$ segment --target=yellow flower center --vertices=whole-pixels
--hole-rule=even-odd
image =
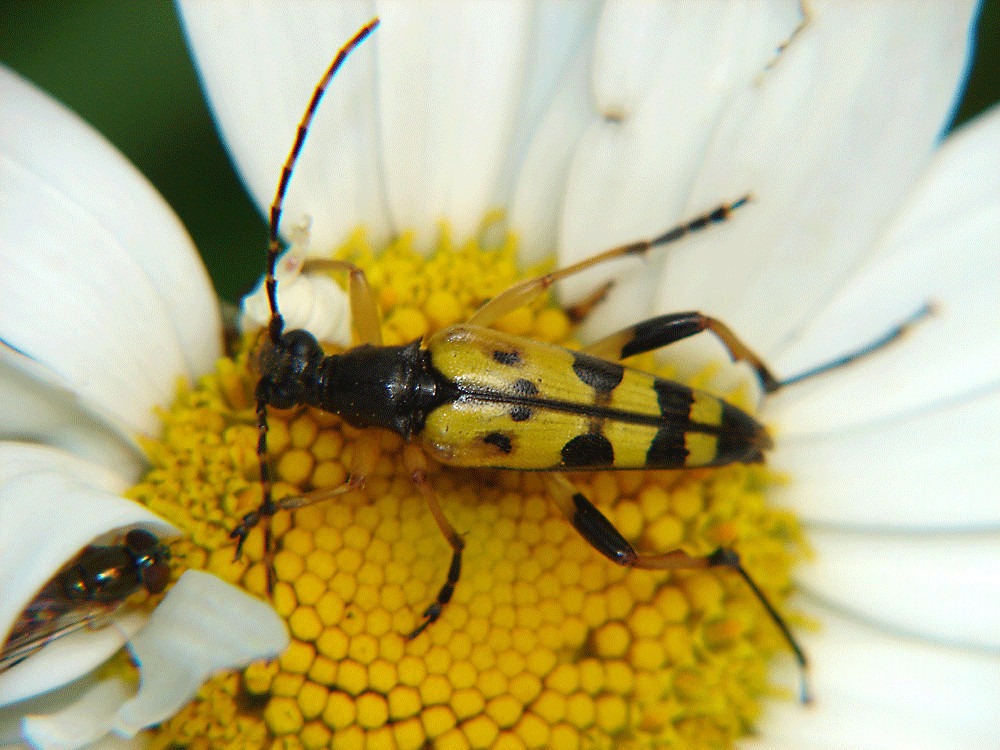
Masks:
[[[357,431],[330,414],[306,408],[269,412],[268,455],[275,468],[277,497],[343,484],[356,442],[374,436],[382,447],[380,462],[362,490],[274,517],[276,540],[274,607],[288,621],[292,645],[279,659],[209,681],[193,702],[156,731],[153,747],[244,748],[384,748],[388,749],[726,747],[752,730],[761,697],[782,693],[767,680],[767,660],[787,644],[744,582],[729,570],[679,572],[632,570],[613,565],[585,542],[548,499],[539,474],[503,471],[466,470],[432,464],[430,481],[445,513],[466,541],[461,579],[441,618],[414,640],[407,639],[445,579],[451,552],[401,463],[402,438],[384,431]],[[146,445],[154,469],[131,494],[186,532],[172,547],[175,564],[205,569],[264,597],[261,534],[254,530],[238,563],[228,534],[259,499],[252,375],[247,369],[249,343],[164,413],[163,437]],[[803,547],[795,519],[765,503],[765,491],[774,478],[763,465],[737,465],[718,469],[570,474],[569,478],[641,551],[662,552],[678,548],[699,555],[731,543],[768,596],[780,606],[790,590],[789,568]],[[444,229],[439,248],[429,259],[413,253],[405,236],[374,258],[359,233],[341,253],[366,270],[383,311],[385,344],[400,344],[462,320],[477,306],[519,278],[512,238],[489,250],[474,242],[454,249]],[[496,328],[519,335],[571,346],[568,318],[544,299],[502,318]],[[662,372],[648,355],[629,364]]]

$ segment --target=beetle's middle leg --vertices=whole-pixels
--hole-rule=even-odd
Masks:
[[[734,332],[722,321],[695,311],[661,315],[614,333],[586,347],[584,352],[605,359],[618,360],[660,348],[707,330],[714,334],[727,350],[734,362],[744,361],[753,368],[765,393],[771,394],[784,387],[849,364],[880,350],[905,334],[908,330],[933,312],[933,306],[928,302],[910,316],[890,329],[877,340],[806,371],[784,379],[777,378],[759,356],[738,338]]]
[[[452,556],[446,580],[439,592],[436,599],[423,613],[424,621],[409,635],[409,639],[414,639],[425,629],[439,618],[445,605],[450,601],[460,576],[462,552],[466,544],[445,516],[441,508],[436,494],[429,484],[427,477],[428,470],[427,459],[422,449],[411,443],[404,445],[403,454],[404,465],[414,483],[423,496],[428,507],[441,532],[452,549]]]
[[[452,550],[452,558],[446,580],[435,600],[423,613],[424,620],[408,637],[412,640],[440,617],[444,607],[450,600],[460,576],[462,551],[465,545],[464,541],[444,515],[437,498],[427,479],[428,469],[426,457],[421,449],[413,444],[405,444],[403,452],[404,465],[415,485],[422,495],[434,519]],[[374,468],[379,456],[377,435],[367,430],[362,436],[353,455],[350,478],[343,484],[333,488],[316,490],[302,495],[290,496],[274,502],[277,509],[293,510],[327,500],[363,486],[366,478]],[[373,441],[365,441],[366,435],[371,435]]]

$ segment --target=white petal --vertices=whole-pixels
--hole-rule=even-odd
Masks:
[[[15,702],[42,694],[69,683],[99,668],[126,645],[129,639],[142,627],[146,620],[145,615],[120,610],[106,620],[102,619],[98,628],[92,630],[85,627],[56,639],[28,658],[3,672],[0,684],[0,703]]]
[[[0,444],[0,466],[4,467],[0,476],[0,591],[0,631],[5,635],[35,594],[62,566],[86,546],[124,529],[142,527],[161,537],[176,534],[177,530],[138,504],[113,495],[106,487],[122,482],[99,467],[54,450],[30,446]],[[120,648],[134,623],[123,619],[114,626],[96,630],[84,630],[51,643],[35,655],[0,674],[0,705],[16,701],[73,680],[101,663]],[[77,470],[84,479],[76,478]]]
[[[305,257],[304,248],[293,247],[279,258],[275,273],[277,282],[278,304],[286,330],[303,329],[310,331],[319,341],[347,346],[351,344],[351,324],[348,294],[328,275],[320,273],[301,273]],[[241,327],[246,331],[268,326],[271,316],[264,279],[257,288],[241,300]]]
[[[996,532],[912,535],[810,528],[808,538],[816,559],[796,570],[795,579],[810,593],[853,618],[900,633],[1000,655],[1000,623],[996,617],[997,603],[1000,599],[1000,535]]]
[[[148,746],[148,738],[141,735],[131,738],[126,739],[115,734],[109,733],[97,741],[86,746],[83,750],[145,750]]]
[[[927,163],[951,109],[967,63],[974,3],[909,3],[903,18],[893,3],[847,3],[807,4],[807,23],[771,66],[747,82],[716,123],[690,194],[691,205],[702,207],[749,192],[755,197],[738,232],[708,231],[684,247],[668,250],[670,261],[658,292],[655,310],[700,308],[727,321],[759,351],[768,355],[816,314],[860,264],[893,218]]]
[[[983,655],[892,636],[844,620],[821,609],[806,613],[821,619],[822,632],[800,636],[811,660],[814,704],[805,707],[792,703],[772,704],[758,728],[761,739],[742,743],[742,747],[758,749],[795,747],[805,750],[882,750],[896,748],[939,750],[994,750],[1000,743],[1000,727],[995,710],[1000,698],[1000,656]]]
[[[594,49],[593,85],[597,108],[578,146],[567,183],[560,240],[560,259],[563,264],[629,241],[659,234],[692,212],[710,208],[748,192],[746,183],[710,197],[706,203],[691,203],[689,192],[717,121],[741,89],[758,76],[799,23],[798,3],[724,4],[688,3],[609,3],[601,17]],[[652,270],[624,281],[613,294],[615,321],[593,321],[593,330],[614,328],[649,315],[658,272]],[[562,289],[569,299],[593,290],[611,267],[572,279]]]
[[[869,263],[808,329],[801,342],[775,362],[781,374],[792,374],[807,363],[814,364],[874,339],[930,301],[936,312],[901,339],[871,357],[792,389],[772,400],[770,411],[788,434],[835,430],[888,419],[1000,386],[1000,304],[1000,254],[990,251],[1000,231],[1000,110],[981,118],[944,145],[900,221]],[[968,176],[968,185],[957,187]]]
[[[575,38],[567,42],[566,60],[559,60],[560,44],[544,70],[536,73],[533,66],[528,97],[522,122],[530,118],[531,130],[525,135],[515,135],[512,163],[520,164],[510,203],[510,225],[520,239],[519,252],[523,264],[532,264],[551,256],[556,247],[564,197],[564,188],[578,140],[594,117],[590,79],[592,60],[592,40],[597,20],[596,14],[585,3],[561,3],[551,7],[558,10],[580,13],[580,17],[570,20],[569,28],[575,30]],[[532,94],[543,87],[546,95],[544,117],[536,117]],[[547,72],[558,75],[558,80],[547,87]],[[566,23],[560,17],[555,28],[566,28]],[[562,66],[557,71],[550,68],[560,62]],[[544,30],[550,26],[542,22],[539,29]],[[539,49],[538,56],[542,57],[546,49]],[[520,141],[531,138],[523,147]]]
[[[92,672],[77,680],[47,693],[0,709],[0,747],[29,750],[38,746],[23,744],[23,722],[26,717],[45,717],[65,711],[104,683],[105,679]],[[132,690],[123,691],[121,687],[106,687],[97,692],[97,696],[104,695],[108,700],[90,703],[94,715],[89,718],[91,728],[100,725],[107,727],[109,719]],[[130,747],[139,748],[134,740],[125,740],[115,735],[105,735],[95,742],[86,745],[86,750],[123,750]],[[122,686],[119,678],[111,678],[112,685]],[[83,717],[82,728],[86,731],[88,718]]]
[[[380,14],[382,23],[371,39],[354,53],[327,92],[290,185],[282,233],[306,214],[314,221],[314,250],[319,254],[338,244],[357,223],[366,223],[377,246],[394,231],[417,228],[419,243],[425,245],[437,234],[437,220],[447,217],[459,239],[472,234],[486,210],[509,201],[512,183],[538,121],[566,65],[592,30],[597,3],[493,4],[428,6],[306,3],[282,4],[278,10],[272,3],[241,4],[182,2],[185,26],[220,125],[247,184],[260,206],[268,206],[308,98],[335,51],[372,15]]]
[[[284,162],[294,142],[297,127],[316,85],[339,49],[376,12],[370,3],[287,2],[278,4],[268,1],[239,3],[196,1],[180,3],[185,30],[216,118],[233,159],[258,206],[265,208],[272,202]],[[375,105],[375,47],[381,43],[382,29],[353,52],[330,85],[318,111],[290,186],[281,228],[285,234],[306,215],[312,220],[312,248],[321,254],[339,245],[358,224],[365,224],[376,247],[389,237],[390,227],[384,201],[377,148],[378,129]]]
[[[789,484],[777,490],[776,499],[810,522],[888,529],[958,530],[1000,526],[1000,510],[996,503],[996,470],[1000,463],[1000,442],[996,438],[1000,415],[1000,388],[962,401],[952,402],[903,417],[849,430],[797,436],[778,433],[777,448],[767,457],[770,465],[790,478]]]
[[[269,605],[224,582],[212,575],[196,570],[187,570],[154,612],[148,625],[132,639],[130,647],[141,668],[141,684],[138,694],[120,709],[114,721],[114,730],[125,736],[129,736],[172,715],[191,699],[206,680],[220,671],[242,667],[257,659],[276,657],[288,646],[289,638],[285,624]]]
[[[81,483],[112,493],[121,493],[131,484],[129,480],[103,465],[88,461],[70,453],[49,447],[14,442],[0,441],[0,485],[18,476],[30,473],[58,472]]]
[[[755,199],[733,222],[666,250],[666,271],[647,270],[644,278],[622,284],[612,301],[623,303],[614,320],[594,321],[591,334],[658,312],[695,307],[723,318],[765,354],[811,315],[833,292],[882,230],[932,149],[964,65],[971,9],[953,4],[928,6],[902,23],[888,4],[809,6],[808,21],[789,45],[775,57],[778,31],[786,42],[796,25],[775,6],[751,5],[751,12],[766,6],[775,16],[757,21],[760,37],[747,36],[738,19],[728,27],[724,16],[701,30],[711,39],[733,37],[736,63],[710,75],[682,66],[677,74],[692,78],[705,93],[692,104],[667,98],[649,125],[649,142],[692,106],[702,117],[682,133],[671,130],[658,149],[678,156],[659,156],[639,138],[644,111],[640,105],[622,124],[601,123],[582,139],[578,159],[568,186],[562,252],[586,255],[600,248],[661,231],[679,220],[751,192]],[[661,206],[658,224],[653,211],[635,211],[658,200]],[[871,60],[898,60],[888,74]],[[617,99],[632,108],[634,98],[625,87]],[[672,182],[665,184],[663,159],[671,159]],[[597,281],[581,276],[579,289],[593,289]],[[735,16],[742,8],[725,6]],[[906,51],[920,47],[921,56]]]
[[[515,115],[521,102],[531,17],[529,4],[500,1],[471,4],[437,3],[388,3],[378,8],[383,20],[378,47],[379,101],[382,157],[391,214],[397,229],[415,229],[419,243],[427,247],[435,235],[437,222],[447,218],[458,238],[472,235],[495,197],[504,160],[508,157]]]
[[[112,413],[134,429],[153,432],[159,424],[150,407],[172,397],[177,374],[201,374],[213,364],[220,351],[219,314],[206,274],[180,222],[146,181],[104,139],[74,115],[5,68],[0,71],[0,168],[5,198],[0,215],[0,231],[5,239],[0,256],[0,282],[5,303],[0,309],[0,335],[6,343],[55,370],[102,413]]]
[[[599,2],[555,2],[536,3],[534,22],[525,64],[527,72],[521,106],[516,116],[509,158],[502,163],[497,204],[508,208],[510,225],[520,238],[519,252],[523,264],[532,264],[551,256],[555,248],[565,180],[576,141],[592,118],[591,90],[589,80],[594,33],[600,9]]]
[[[58,712],[46,715],[27,715],[23,722],[24,735],[34,746],[43,750],[74,750],[99,740],[110,732],[113,712],[126,701],[131,692],[130,687],[120,680],[114,679],[101,682],[88,690],[74,702]]]
[[[71,452],[83,458],[98,462],[135,482],[147,467],[146,457],[126,426],[109,414],[100,415],[78,395],[67,381],[47,367],[0,343],[0,433],[5,437],[48,444]]]

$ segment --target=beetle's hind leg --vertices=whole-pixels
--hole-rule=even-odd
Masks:
[[[428,480],[428,467],[425,453],[416,445],[409,443],[404,446],[403,455],[404,466],[414,484],[424,499],[435,521],[452,550],[452,556],[446,579],[435,600],[423,613],[423,622],[408,635],[409,640],[415,638],[440,617],[446,604],[450,601],[460,577],[462,554],[466,543],[444,515],[436,494]],[[325,501],[355,489],[360,489],[374,469],[380,455],[377,434],[367,430],[362,435],[353,455],[350,478],[342,485],[271,501],[272,515],[279,510],[292,510]],[[261,520],[269,523],[270,515],[265,519],[261,515]],[[269,581],[271,574],[271,568],[268,562]],[[260,513],[255,511],[247,517]]]
[[[805,679],[806,657],[784,619],[743,567],[739,555],[731,548],[720,548],[706,556],[692,556],[680,550],[651,555],[639,554],[606,517],[560,473],[545,473],[545,477],[551,498],[573,526],[592,547],[613,562],[624,567],[652,570],[692,570],[724,567],[734,571],[744,579],[784,637],[802,670],[802,690],[803,702],[808,702],[808,690]]]
[[[711,331],[727,350],[733,360],[746,362],[754,369],[766,393],[773,393],[784,384],[776,378],[760,357],[747,346],[720,320],[693,311],[660,315],[624,329],[595,342],[584,349],[586,353],[605,359],[618,360],[655,350],[692,336],[706,330]]]

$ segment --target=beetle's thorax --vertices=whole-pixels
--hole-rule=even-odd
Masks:
[[[428,352],[420,348],[418,340],[402,346],[358,346],[340,354],[326,355],[313,336],[304,330],[294,330],[283,333],[280,345],[266,347],[261,356],[261,378],[257,387],[257,398],[280,409],[305,404],[339,415],[355,428],[380,427],[392,430],[407,438],[421,430],[428,413],[449,398],[450,384],[431,367]]]

